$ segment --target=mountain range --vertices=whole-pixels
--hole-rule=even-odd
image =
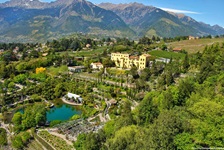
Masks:
[[[148,36],[157,35],[163,37],[171,37],[189,35],[195,36],[214,35],[224,34],[224,28],[221,27],[217,25],[213,26],[211,26],[202,22],[198,22],[192,18],[183,14],[176,14],[171,12],[167,12],[155,7],[151,6],[146,6],[142,4],[137,3],[123,4],[102,3],[98,5],[102,8],[113,11],[115,13],[122,18],[129,27],[134,30],[137,34],[141,36],[145,35]]]
[[[129,37],[150,36],[154,35],[164,37],[171,37],[185,35],[201,36],[210,34],[215,35],[224,34],[224,28],[217,25],[213,26],[200,22],[182,14],[176,14],[164,11],[158,8],[137,3],[123,4],[102,3],[98,5],[94,5],[93,3],[83,0],[59,0],[49,3],[42,2],[38,0],[13,0],[0,4],[0,42],[38,42],[55,39],[75,33],[87,33],[97,35],[110,36]]]
[[[28,41],[31,42],[48,40],[61,37],[67,35],[78,32],[97,34],[102,34],[114,36],[116,35],[123,36],[127,36],[135,34],[122,19],[114,13],[112,11],[106,10],[84,0],[58,0],[54,2],[48,3],[43,3],[37,0],[11,0],[11,1],[4,3],[0,5],[0,33],[1,41],[15,41],[24,42]]]

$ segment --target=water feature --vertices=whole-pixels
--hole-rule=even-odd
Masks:
[[[65,121],[70,119],[73,115],[77,114],[81,114],[81,112],[78,108],[78,107],[73,106],[63,103],[62,100],[58,99],[57,99],[52,102],[56,105],[52,108],[49,108],[47,111],[47,121],[51,121],[56,120]],[[13,114],[16,112],[21,112],[23,115],[24,111],[24,107],[17,109],[11,114]],[[13,115],[11,117],[12,118]]]
[[[67,104],[63,104],[61,105],[57,105],[49,110],[47,112],[47,121],[59,120],[63,121],[68,120],[74,115],[77,114],[81,114],[81,111],[78,111],[77,108],[76,110],[74,106],[71,106]]]
[[[21,108],[16,111],[17,112],[21,112],[19,113],[24,114],[24,108]]]
[[[63,103],[64,102],[60,99],[56,99],[52,102],[54,103],[54,107],[49,109],[47,112],[47,121],[51,121],[56,120],[65,121],[70,119],[73,115],[77,114],[81,114],[81,112],[78,107]]]

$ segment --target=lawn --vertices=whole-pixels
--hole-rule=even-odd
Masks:
[[[207,39],[189,40],[187,40],[176,42],[168,43],[168,47],[173,48],[177,47],[180,48],[184,49],[185,50],[189,53],[195,53],[199,51],[202,52],[206,46],[207,45],[211,45],[215,43],[222,43],[224,42],[224,38],[215,38],[211,39],[207,38]]]
[[[166,51],[157,50],[149,52],[149,54],[153,56],[165,58],[169,58],[170,60],[170,58],[177,59],[182,58],[180,59],[184,58],[185,54],[181,53],[170,52]]]
[[[97,73],[99,72],[87,73],[89,72],[82,72],[80,73],[74,73],[74,76],[79,75],[77,76],[82,76],[92,78],[98,78],[98,77]]]
[[[59,67],[54,67],[52,66],[48,68],[47,69],[47,73],[53,76],[56,76],[60,74],[58,73],[67,73],[68,71],[68,67],[64,65],[63,65]]]

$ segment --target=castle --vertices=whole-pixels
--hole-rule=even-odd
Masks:
[[[149,61],[150,55],[148,54],[143,54],[139,56],[130,56],[129,54],[115,53],[111,53],[111,60],[115,62],[116,66],[120,68],[129,69],[133,67],[131,66],[136,66],[140,70],[145,68],[149,66]]]

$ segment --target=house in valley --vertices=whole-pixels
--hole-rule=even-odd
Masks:
[[[71,66],[73,67],[68,67],[68,70],[71,72],[79,73],[80,72],[84,72],[82,71],[86,68],[83,66]]]
[[[97,63],[91,63],[90,65],[91,69],[95,69],[99,70],[103,68],[103,64],[99,62],[95,62]]]
[[[174,52],[178,53],[182,51],[182,48],[173,48],[173,52]]]

